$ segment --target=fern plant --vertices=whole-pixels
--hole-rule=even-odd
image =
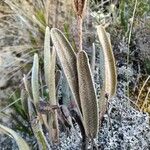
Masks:
[[[100,76],[103,82],[102,83],[100,93],[101,97],[98,100],[96,93],[96,89],[94,85],[94,81],[93,76],[95,64],[94,60],[95,58],[95,52],[93,52],[92,63],[90,66],[88,55],[82,48],[82,24],[83,14],[85,10],[86,6],[86,1],[74,1],[75,9],[78,18],[79,24],[79,46],[78,51],[74,50],[74,47],[70,44],[68,40],[65,36],[60,30],[56,28],[52,28],[50,33],[49,27],[46,27],[45,33],[44,46],[44,80],[48,94],[48,102],[45,106],[44,100],[40,101],[41,97],[44,98],[40,91],[44,87],[40,87],[39,70],[40,72],[39,63],[39,58],[38,54],[34,54],[34,58],[33,62],[31,80],[31,90],[27,79],[25,75],[24,80],[24,85],[26,90],[27,98],[22,101],[23,107],[28,114],[32,130],[37,140],[38,145],[39,149],[44,149],[42,150],[50,149],[52,144],[59,141],[59,131],[58,118],[60,121],[59,110],[67,118],[65,113],[65,107],[59,106],[56,95],[56,73],[55,73],[57,61],[56,59],[56,55],[58,56],[60,64],[69,86],[78,111],[74,110],[75,115],[73,116],[80,127],[81,133],[83,137],[83,149],[87,148],[89,144],[88,141],[92,142],[92,148],[96,147],[95,140],[97,137],[101,120],[106,110],[108,101],[115,95],[116,89],[116,82],[117,84],[115,62],[108,34],[102,26],[97,26],[97,32],[103,49],[99,51],[102,54],[100,68],[101,71]],[[43,19],[43,13],[39,11],[37,15],[37,19],[34,18],[34,22],[40,26],[40,28],[44,30],[48,20],[46,20],[48,16]],[[45,126],[49,134],[49,140],[53,143],[51,144],[49,143],[47,137],[46,137],[42,126]],[[73,128],[71,118],[64,120],[72,125]],[[50,37],[51,37],[54,47],[50,47]],[[12,6],[16,6],[12,2],[6,1],[7,3],[11,3]],[[12,7],[17,10],[19,10],[18,8]],[[45,113],[47,111],[50,113]]]
[[[94,141],[94,139],[97,135],[99,123],[99,115],[97,114],[104,114],[106,110],[108,100],[114,96],[116,89],[117,78],[116,77],[116,71],[114,58],[110,42],[110,40],[105,30],[102,26],[98,26],[98,33],[103,50],[104,60],[102,72],[103,79],[103,85],[102,90],[103,95],[99,101],[100,104],[106,104],[104,105],[100,105],[100,107],[98,107],[98,101],[95,92],[94,82],[92,76],[91,69],[89,64],[89,60],[85,51],[80,50],[78,53],[76,53],[67,39],[61,31],[55,28],[51,28],[51,35],[53,43],[56,49],[57,54],[61,63],[62,67],[69,85],[78,109],[86,135],[90,140]],[[107,100],[105,98],[105,94],[109,95]],[[94,113],[89,113],[92,112]]]
[[[26,91],[27,97],[28,98],[22,99],[22,105],[26,112],[28,112],[31,126],[33,133],[37,140],[38,146],[42,150],[50,149],[50,144],[43,131],[42,125],[46,125],[45,126],[49,134],[50,139],[53,143],[59,141],[58,115],[57,111],[60,107],[56,99],[55,64],[56,66],[56,52],[67,81],[72,93],[73,97],[76,102],[78,118],[76,118],[76,122],[79,118],[82,122],[78,121],[84,141],[83,146],[84,150],[88,145],[88,141],[91,141],[92,147],[96,147],[95,140],[97,137],[99,129],[99,124],[104,113],[105,113],[108,101],[110,99],[115,95],[116,89],[116,71],[115,64],[109,37],[105,30],[102,26],[98,26],[97,28],[102,48],[101,52],[103,57],[100,77],[101,75],[103,83],[101,90],[101,98],[99,99],[97,98],[96,91],[94,84],[93,76],[91,67],[89,63],[89,59],[87,53],[82,50],[76,53],[67,39],[64,35],[59,29],[53,28],[49,32],[49,27],[46,28],[44,50],[44,64],[45,82],[47,86],[49,95],[49,108],[47,105],[43,106],[43,101],[40,100],[39,69],[39,59],[38,54],[35,54],[32,68],[31,83],[31,90],[26,75],[23,80]],[[54,45],[53,49],[50,46],[50,34]],[[43,113],[43,111],[48,111],[51,113]],[[107,93],[107,98],[105,97]]]

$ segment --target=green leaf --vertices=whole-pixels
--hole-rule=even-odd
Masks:
[[[41,123],[38,117],[41,117],[37,114],[36,109],[29,96],[28,101],[28,107],[30,119],[32,129],[35,136],[37,140],[38,145],[40,150],[47,150],[49,147],[48,143],[45,136],[43,132]]]
[[[25,140],[21,137],[14,131],[11,129],[7,127],[2,125],[1,123],[0,126],[0,131],[3,132],[12,138],[14,138],[18,146],[19,150],[30,150],[30,149],[28,145]]]
[[[46,85],[48,86],[49,94],[49,101],[50,105],[57,105],[56,96],[55,79],[55,73],[56,57],[56,52],[53,46],[52,53],[50,50],[50,32],[49,27],[46,27],[45,37],[44,46],[44,67],[45,75]],[[53,127],[51,128],[53,128],[51,135],[52,133],[52,140],[57,142],[59,137],[58,121],[57,116],[57,110],[54,110],[54,113],[49,114],[49,121],[48,123],[50,127],[49,128]]]
[[[32,74],[31,81],[32,91],[34,103],[37,108],[37,105],[39,101],[39,80],[38,76],[39,66],[39,61],[38,54],[34,54],[34,58],[32,70]]]
[[[51,75],[50,77],[51,71],[51,59],[50,44],[50,32],[49,27],[46,27],[45,33],[44,48],[44,66],[45,80],[48,87],[48,89],[50,89],[50,85],[51,85],[50,81]]]

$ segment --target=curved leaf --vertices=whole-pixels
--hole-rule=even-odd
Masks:
[[[61,31],[55,28],[52,28],[51,31],[51,35],[53,43],[56,49],[57,54],[61,63],[63,70],[67,80],[72,93],[75,100],[76,100],[77,104],[78,107],[81,112],[81,107],[79,95],[78,84],[78,80],[76,64],[76,55],[71,45],[68,41],[67,39]]]
[[[94,138],[97,136],[98,130],[98,126],[99,122],[98,118],[98,104],[96,96],[96,92],[94,86],[94,82],[92,76],[91,70],[90,69],[89,60],[87,55],[86,52],[82,51],[80,51],[77,57],[78,78],[79,84],[79,93],[80,97],[81,105],[83,116],[83,121],[86,133],[88,137],[93,139]]]
[[[0,131],[4,132],[6,134],[12,138],[14,138],[18,146],[19,150],[30,150],[30,149],[28,145],[25,140],[16,133],[16,132],[9,128],[1,124],[0,125]]]
[[[114,94],[115,96],[117,84],[117,79],[116,70],[115,61],[113,53],[111,44],[107,34],[104,28],[101,25],[97,27],[97,31],[99,39],[101,43],[103,49],[104,57],[105,74],[105,82],[104,80],[105,91],[108,95],[109,98],[111,98]]]

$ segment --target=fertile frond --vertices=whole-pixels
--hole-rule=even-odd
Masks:
[[[51,31],[51,35],[53,43],[56,49],[57,54],[61,63],[63,70],[69,85],[74,98],[77,102],[77,104],[81,112],[80,98],[79,97],[78,84],[78,80],[76,64],[76,55],[70,43],[69,43],[67,39],[61,31],[55,28],[52,28]]]
[[[95,138],[98,132],[98,127],[99,121],[98,112],[98,104],[96,96],[96,94],[94,86],[94,82],[93,80],[88,58],[86,52],[82,51],[80,51],[77,57],[77,66],[78,74],[79,88],[79,92],[81,104],[82,111],[83,117],[83,121],[86,133],[89,138]]]

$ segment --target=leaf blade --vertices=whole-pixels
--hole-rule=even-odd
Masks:
[[[79,111],[81,111],[81,107],[79,95],[78,86],[78,80],[76,64],[76,55],[71,45],[68,41],[67,39],[61,31],[55,28],[52,28],[51,31],[51,35],[53,43],[56,49],[57,54],[61,63],[63,70],[67,80],[72,93],[75,100],[79,109]]]
[[[116,91],[117,83],[117,76],[115,63],[115,59],[113,53],[111,44],[107,34],[104,28],[100,25],[97,28],[97,30],[98,36],[102,46],[104,55],[104,60],[105,64],[104,62],[105,68],[105,82],[104,80],[105,86],[104,84],[105,88],[105,92],[109,95],[109,99],[110,98],[115,95]]]
[[[32,70],[32,74],[31,81],[32,91],[34,103],[36,107],[37,107],[39,100],[39,80],[38,76],[39,66],[39,61],[38,54],[34,54],[34,58]]]
[[[89,60],[87,55],[86,52],[82,51],[80,51],[77,57],[78,78],[79,84],[79,91],[80,95],[81,105],[83,116],[83,121],[86,133],[89,138],[94,138],[97,136],[99,123],[98,110],[98,105],[95,88],[94,87],[94,82],[92,77],[92,73],[90,69]]]
[[[1,131],[5,133],[8,135],[12,138],[14,138],[17,143],[19,149],[22,150],[30,150],[29,146],[28,145],[25,140],[16,133],[16,132],[9,128],[1,124],[0,125],[0,129],[4,131]]]
[[[48,86],[49,94],[49,101],[50,105],[57,105],[56,94],[55,75],[55,71],[56,59],[56,52],[53,46],[52,53],[50,50],[50,32],[49,27],[46,27],[45,37],[44,44],[44,68],[46,84]],[[59,134],[58,123],[57,114],[57,110],[54,110],[54,113],[52,113],[48,115],[49,120],[48,123],[49,127],[48,131],[49,130],[51,129],[52,135],[52,140],[56,142],[58,142]]]

